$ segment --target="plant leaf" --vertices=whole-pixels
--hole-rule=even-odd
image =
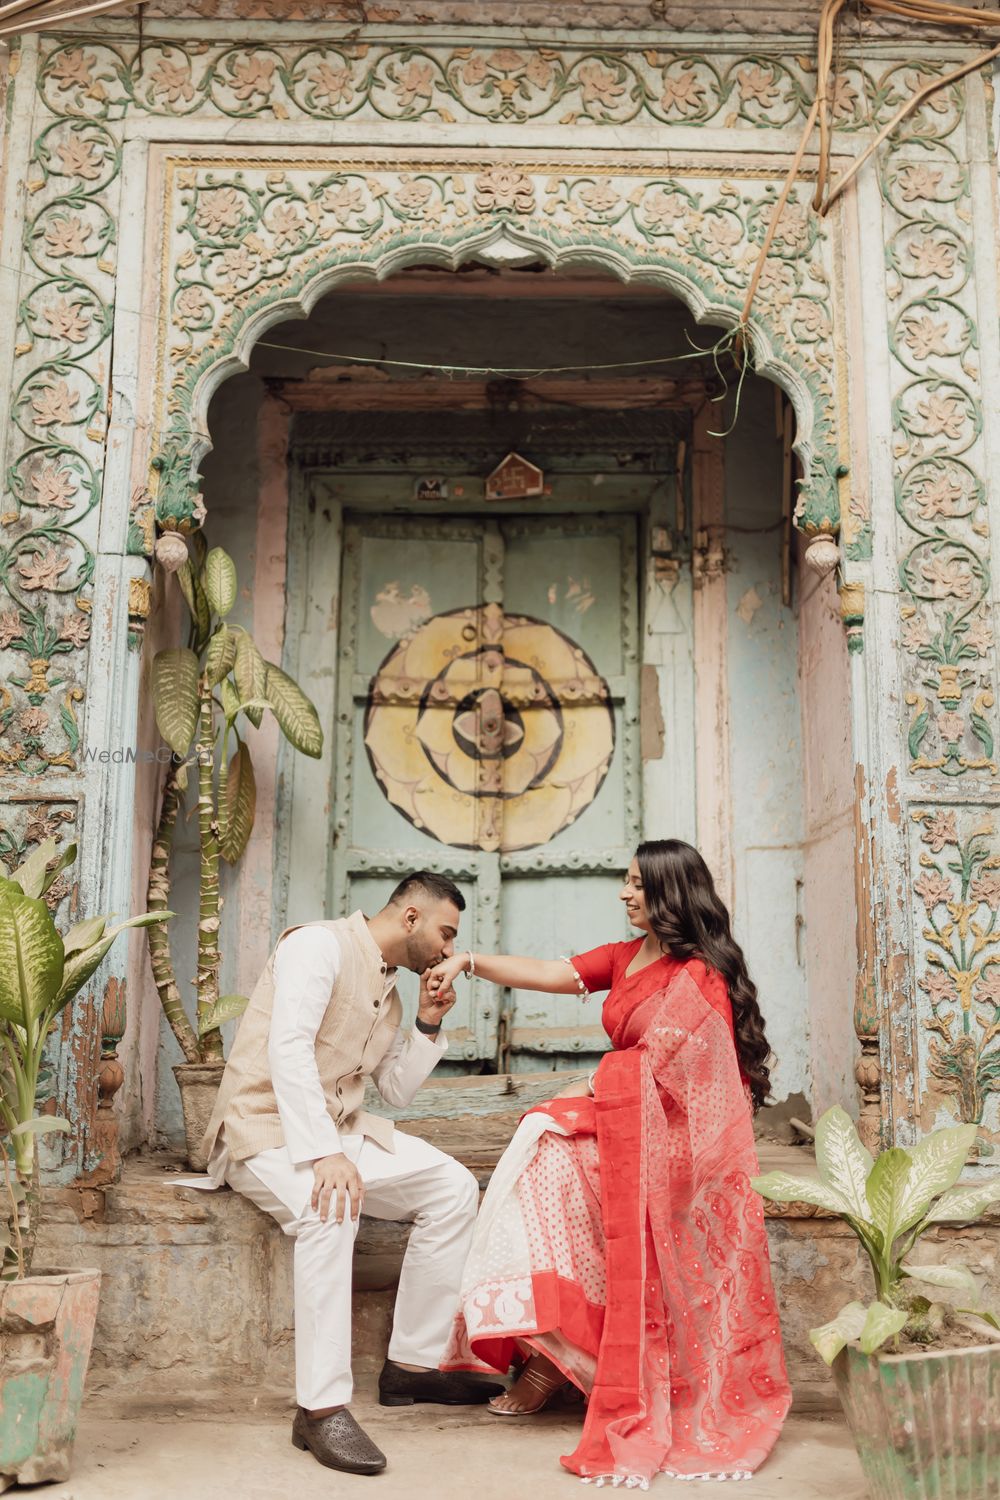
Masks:
[[[889,1255],[902,1226],[902,1207],[912,1163],[908,1152],[897,1147],[884,1150],[879,1156],[868,1179],[866,1192],[870,1209],[869,1218],[880,1232],[885,1253]]]
[[[68,1133],[71,1129],[70,1122],[64,1118],[53,1116],[40,1116],[19,1123],[12,1127],[11,1134],[15,1135],[30,1133],[38,1135],[55,1132],[60,1133]]]
[[[236,601],[238,585],[235,564],[227,552],[222,547],[213,547],[207,554],[204,565],[203,576],[205,592],[211,609],[219,616],[226,616],[231,610]]]
[[[120,932],[133,928],[144,928],[171,919],[177,914],[172,911],[166,910],[141,913],[125,920],[107,931],[103,936],[107,939],[114,939]]]
[[[242,856],[253,828],[256,808],[256,788],[254,770],[247,745],[240,740],[237,749],[230,762],[225,793],[224,835],[220,835],[220,853],[231,866]]]
[[[181,755],[187,755],[197,727],[199,707],[199,675],[198,660],[194,652],[185,648],[177,648],[160,651],[153,660],[152,689],[157,726],[162,737],[173,750]]]
[[[297,683],[274,664],[267,663],[265,695],[285,736],[296,749],[313,758],[319,758],[322,754],[323,734],[316,709]]]
[[[99,942],[89,947],[67,955],[63,971],[62,982],[54,999],[54,1011],[61,1010],[79,991],[95,971],[112,945],[115,935],[105,935]]]
[[[240,700],[246,702],[264,697],[267,674],[267,665],[255,643],[247,632],[241,630],[238,635],[234,672]],[[263,716],[263,708],[245,708],[247,718],[258,729]]]
[[[974,1124],[937,1129],[909,1150],[912,1168],[901,1205],[900,1232],[904,1231],[920,1221],[934,1197],[951,1188],[958,1180],[977,1135],[978,1127]]]
[[[240,710],[240,695],[227,676],[221,680],[220,691],[223,709],[226,719],[231,723],[237,716]]]
[[[63,974],[63,943],[44,901],[27,896],[11,882],[5,881],[0,888],[0,1016],[22,1028],[37,1021],[52,1003],[59,989]]]
[[[830,1366],[846,1344],[859,1338],[866,1321],[867,1310],[860,1302],[852,1301],[844,1306],[831,1321],[809,1331],[810,1340],[825,1363]]]
[[[891,1337],[900,1331],[907,1321],[908,1314],[902,1310],[891,1307],[884,1303],[877,1301],[869,1306],[859,1341],[863,1353],[871,1354]]]
[[[211,617],[207,600],[199,569],[193,569],[190,562],[186,562],[176,573],[195,628],[195,648],[200,652],[211,633]]]
[[[834,1106],[823,1113],[816,1125],[816,1162],[822,1181],[836,1190],[848,1203],[853,1216],[863,1221],[872,1220],[865,1186],[874,1166],[873,1157],[863,1145],[852,1120],[840,1106]]]
[[[979,1284],[968,1267],[955,1265],[913,1265],[903,1264],[900,1269],[908,1277],[936,1287],[965,1294],[970,1297],[973,1303],[978,1303],[980,1296]]]
[[[212,687],[216,685],[231,672],[235,663],[237,642],[236,637],[225,624],[221,624],[209,641],[206,657],[205,670],[208,681]]]
[[[59,873],[73,863],[77,855],[77,844],[71,843],[59,854],[56,838],[49,838],[37,847],[32,853],[14,872],[10,878],[20,886],[25,895],[35,898],[41,897],[49,888]],[[58,854],[58,859],[50,871],[48,865]]]
[[[239,1018],[244,1012],[249,1002],[249,997],[236,994],[230,994],[221,997],[207,1014],[199,1019],[198,1031],[200,1038],[226,1022]]]
[[[967,1314],[984,1322],[993,1328],[1000,1332],[1000,1320],[994,1314],[977,1307],[975,1308],[956,1308],[956,1312],[963,1314]]]
[[[68,954],[85,949],[98,942],[105,932],[107,917],[98,916],[82,920],[70,928],[63,936],[64,954]]]
[[[817,1205],[839,1215],[850,1215],[850,1206],[834,1188],[810,1178],[799,1177],[783,1171],[773,1171],[767,1174],[751,1179],[751,1186],[764,1197],[779,1202],[804,1202]]]
[[[189,558],[175,571],[178,582],[192,618],[196,620],[196,608],[194,592],[194,575]]]
[[[99,941],[88,947],[67,955],[63,973],[62,983],[55,998],[56,1008],[61,1009],[75,996],[96,970],[120,933],[128,928],[149,926],[172,918],[176,914],[170,911],[142,913],[126,920],[104,933]]]
[[[976,1184],[958,1186],[945,1193],[932,1204],[927,1216],[927,1223],[975,1220],[995,1202],[1000,1201],[1000,1178]]]

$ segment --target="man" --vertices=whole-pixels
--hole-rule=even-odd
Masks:
[[[211,1179],[228,1184],[273,1216],[294,1240],[295,1351],[297,1404],[292,1440],[328,1467],[366,1475],[384,1470],[386,1458],[351,1416],[351,1261],[359,1214],[414,1221],[396,1298],[392,1339],[378,1385],[383,1406],[423,1401],[459,1404],[485,1401],[503,1388],[465,1374],[445,1374],[437,1370],[452,1324],[478,1203],[477,1181],[463,1166],[419,1138],[395,1132],[391,1122],[361,1108],[369,1076],[390,1105],[406,1106],[448,1047],[440,1023],[456,999],[451,987],[431,996],[425,975],[453,951],[464,899],[451,880],[422,871],[403,880],[379,914],[304,925],[283,932],[243,1015],[205,1139]],[[400,966],[422,975],[415,1030],[403,1037],[395,976]]]

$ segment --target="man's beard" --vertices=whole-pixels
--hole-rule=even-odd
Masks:
[[[441,955],[440,950],[432,948],[425,940],[421,940],[418,936],[413,935],[407,939],[407,954],[405,967],[418,974],[422,974],[430,967],[440,961]]]

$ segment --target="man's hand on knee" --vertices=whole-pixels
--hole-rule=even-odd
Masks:
[[[314,1177],[311,1205],[324,1223],[327,1219],[333,1201],[335,1222],[343,1223],[348,1200],[352,1219],[357,1220],[363,1204],[364,1186],[357,1169],[344,1153],[336,1153],[317,1160],[313,1163]]]

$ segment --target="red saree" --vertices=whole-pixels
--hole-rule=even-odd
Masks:
[[[747,1092],[739,1074],[726,986],[699,961],[660,960],[630,977],[626,972],[642,941],[605,946],[572,961],[589,990],[610,989],[602,1017],[614,1047],[597,1069],[593,1098],[560,1098],[526,1115],[490,1181],[463,1284],[459,1316],[443,1366],[509,1368],[518,1339],[548,1355],[589,1397],[581,1442],[562,1464],[589,1481],[645,1488],[658,1471],[685,1478],[749,1478],[775,1443],[790,1402],[760,1199],[748,1187],[757,1167]]]

